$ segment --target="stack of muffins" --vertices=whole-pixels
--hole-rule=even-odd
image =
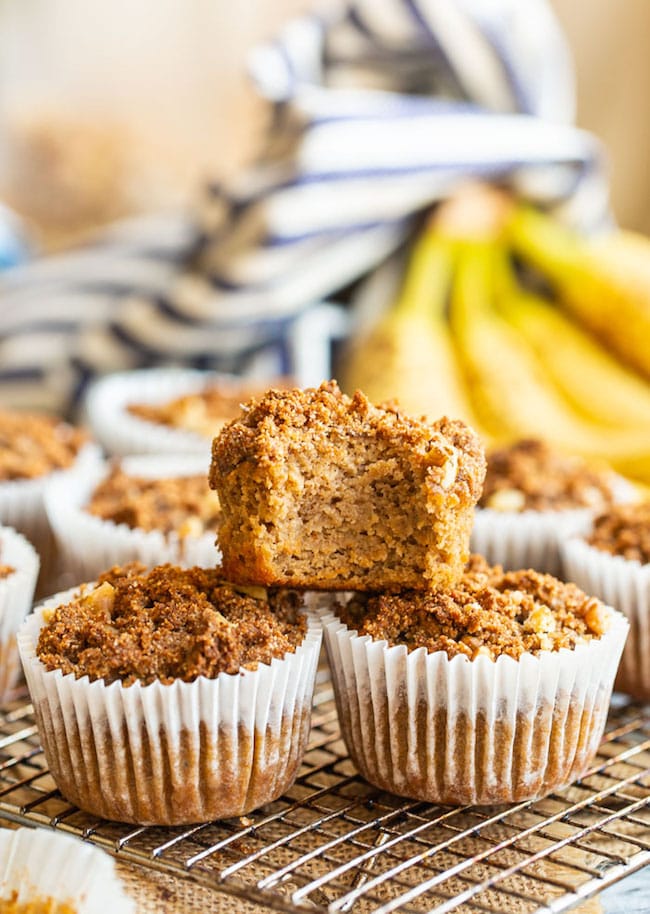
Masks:
[[[243,814],[282,795],[296,776],[308,737],[312,693],[321,635],[324,630],[343,735],[354,763],[371,783],[403,795],[443,803],[495,803],[535,797],[578,778],[589,766],[602,735],[612,686],[628,626],[622,615],[572,585],[534,571],[505,571],[469,554],[470,534],[485,475],[485,456],[476,435],[463,423],[444,419],[431,423],[371,404],[360,392],[350,399],[331,381],[316,389],[273,389],[247,403],[214,439],[209,480],[221,505],[215,519],[223,564],[218,568],[124,565],[98,571],[97,581],[53,597],[24,623],[18,641],[46,758],[66,799],[99,816],[143,824],[181,824]],[[78,494],[60,482],[49,499],[54,526],[69,501],[98,524],[114,524],[125,536],[120,511],[135,517],[128,495],[138,479],[139,492],[152,495],[153,462],[142,474],[104,467],[87,475]],[[94,553],[89,525],[78,534]],[[66,548],[74,555],[74,536]]]

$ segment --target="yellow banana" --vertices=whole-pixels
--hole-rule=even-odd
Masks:
[[[406,412],[435,419],[444,414],[472,422],[472,412],[460,377],[444,312],[453,266],[453,248],[437,235],[435,228],[429,224],[418,239],[408,265],[405,281],[397,301],[367,334],[352,343],[343,366],[342,383],[347,390],[361,389],[374,403],[395,399]]]
[[[550,302],[520,287],[511,272],[499,289],[498,312],[521,334],[542,363],[549,377],[576,411],[588,421],[616,427],[629,426],[641,432],[645,427],[650,441],[650,385],[636,374],[628,370],[594,339]]]
[[[561,304],[623,361],[650,380],[650,240],[629,232],[616,231],[595,239],[584,239],[550,217],[531,209],[516,208],[511,215],[508,231],[513,248],[539,270],[552,285]]]
[[[475,410],[479,421],[495,439],[507,441],[519,437],[541,437],[561,449],[593,459],[604,459],[635,478],[650,481],[650,435],[647,430],[625,429],[619,432],[587,421],[569,404],[561,392],[550,380],[544,365],[522,334],[493,308],[498,280],[499,259],[502,255],[492,242],[460,242],[452,297],[450,318],[461,361],[465,369]]]

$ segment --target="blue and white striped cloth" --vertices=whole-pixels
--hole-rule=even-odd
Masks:
[[[95,373],[167,362],[243,372],[261,351],[284,352],[279,367],[287,371],[287,341],[296,320],[310,308],[373,269],[405,240],[416,216],[470,177],[498,181],[526,198],[557,210],[567,219],[590,229],[607,220],[607,187],[602,175],[599,147],[592,136],[573,127],[573,89],[571,68],[563,38],[545,0],[352,0],[334,17],[308,16],[289,22],[276,41],[253,51],[250,67],[259,93],[273,104],[275,117],[265,152],[258,164],[227,186],[211,186],[196,232],[179,230],[176,242],[157,244],[155,233],[134,234],[128,251],[116,241],[19,271],[0,286],[0,397],[25,403],[41,388],[41,400],[51,407],[66,406]]]

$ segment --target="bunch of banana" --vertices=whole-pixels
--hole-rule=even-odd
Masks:
[[[444,412],[467,419],[491,442],[502,442],[525,436],[542,437],[564,450],[607,462],[629,476],[650,484],[650,385],[642,375],[644,363],[650,378],[650,266],[644,283],[640,264],[636,272],[636,296],[626,274],[615,270],[641,241],[612,242],[611,258],[615,265],[606,270],[609,247],[581,240],[545,216],[474,190],[441,208],[417,242],[397,304],[351,349],[345,379],[349,387],[361,387],[372,399],[398,399],[406,409],[434,417]],[[554,285],[559,301],[550,301],[525,286],[512,261],[514,253]],[[650,243],[643,242],[650,265]]]

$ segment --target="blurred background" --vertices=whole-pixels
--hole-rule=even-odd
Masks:
[[[129,213],[195,201],[203,181],[230,175],[253,155],[268,113],[254,93],[245,73],[246,53],[260,40],[270,38],[291,15],[310,6],[308,0],[193,0],[189,3],[178,0],[116,0],[109,4],[79,0],[2,0],[0,11],[0,196],[26,219],[40,245],[47,250],[75,243],[90,229]],[[590,1],[588,18],[581,0],[551,0],[569,41],[576,67],[577,123],[599,135],[608,149],[613,208],[619,222],[627,227],[650,232],[650,125],[647,96],[650,7],[645,0],[627,0],[623,5],[600,0]]]

